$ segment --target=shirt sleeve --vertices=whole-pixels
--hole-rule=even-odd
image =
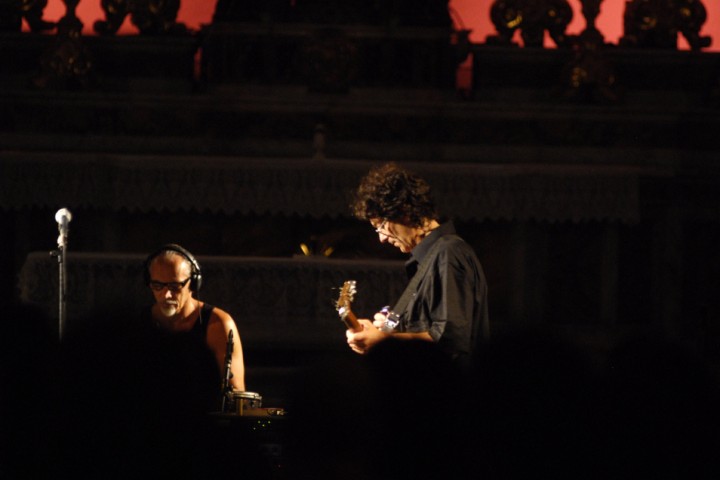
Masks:
[[[463,247],[464,243],[460,240],[450,242],[438,255],[434,274],[429,314],[430,327],[429,332],[434,341],[454,352],[470,353],[472,340],[472,325],[475,311],[476,285],[477,276],[471,259]]]

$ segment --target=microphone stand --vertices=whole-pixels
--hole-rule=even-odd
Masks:
[[[230,381],[233,376],[231,369],[232,359],[232,355],[234,347],[233,338],[233,332],[231,329],[228,336],[225,359],[225,369],[222,390],[222,396],[221,413],[226,413],[227,406],[230,401],[233,389]]]
[[[59,235],[57,239],[58,248],[49,254],[57,259],[59,271],[58,280],[58,337],[61,342],[64,334],[66,319],[66,294],[67,288],[65,255],[67,248],[67,237],[69,217],[70,213],[66,211],[61,210],[55,215],[58,222]],[[67,216],[60,219],[58,218],[61,213],[67,212]]]

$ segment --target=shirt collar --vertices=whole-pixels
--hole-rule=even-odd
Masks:
[[[444,235],[457,233],[456,232],[454,225],[452,221],[447,221],[432,231],[411,251],[411,255],[406,264],[406,268],[410,268],[411,265],[421,263],[433,245]]]

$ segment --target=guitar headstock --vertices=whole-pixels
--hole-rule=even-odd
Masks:
[[[357,293],[356,282],[355,280],[346,280],[340,290],[339,296],[336,305],[336,309],[341,317],[342,317],[349,311],[355,295]]]
[[[348,328],[354,331],[359,331],[362,329],[351,309],[351,305],[357,292],[356,284],[356,280],[349,280],[344,282],[343,286],[341,287],[339,296],[336,305],[336,309],[341,319],[345,323]]]

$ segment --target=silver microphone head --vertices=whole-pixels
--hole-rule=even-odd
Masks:
[[[55,219],[57,223],[63,223],[67,222],[69,223],[72,219],[72,215],[70,211],[66,208],[61,208],[63,209],[58,210],[55,215]]]

